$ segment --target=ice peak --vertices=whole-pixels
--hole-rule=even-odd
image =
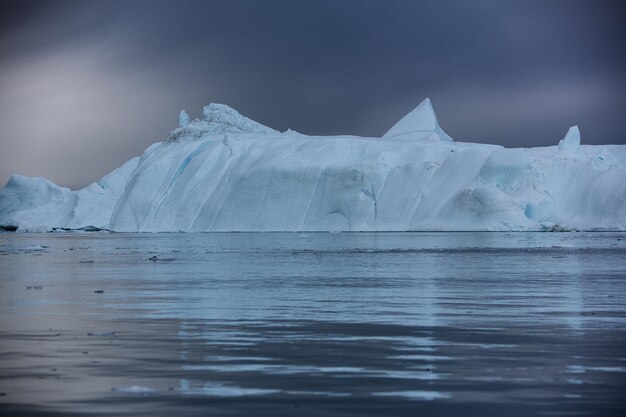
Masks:
[[[436,116],[429,98],[425,98],[418,106],[402,118],[390,129],[383,136],[383,138],[392,138],[402,136],[406,138],[415,136],[442,140],[447,141],[453,141],[439,126]],[[434,135],[428,134],[433,132]]]
[[[242,115],[234,109],[224,104],[212,103],[203,108],[202,120],[210,126],[213,133],[276,133],[276,131],[270,128],[252,120]]]
[[[188,114],[185,110],[181,110],[179,117],[179,127],[182,128],[188,126],[190,122],[190,118]]]
[[[229,133],[238,134],[254,133],[257,134],[271,134],[279,132],[252,120],[242,115],[234,109],[224,104],[212,103],[203,107],[202,119],[196,119],[190,122],[188,114],[183,110],[180,115],[179,120],[179,128],[170,133],[170,140],[177,140],[183,138],[199,138],[206,135],[223,134]]]
[[[209,122],[218,120],[225,115],[230,115],[230,117],[243,117],[241,114],[231,107],[227,105],[218,103],[211,103],[204,106],[203,111],[202,118]]]
[[[560,151],[574,151],[580,147],[580,133],[578,127],[576,125],[569,128],[564,138],[559,142],[558,146]]]

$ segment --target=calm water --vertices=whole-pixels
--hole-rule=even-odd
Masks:
[[[27,235],[0,233],[0,415],[39,415],[76,414],[309,416],[318,415],[521,415],[624,415],[626,392],[626,233],[529,233],[153,234],[59,234]]]

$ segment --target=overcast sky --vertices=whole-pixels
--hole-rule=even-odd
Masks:
[[[626,2],[561,0],[485,1],[352,1],[330,0],[302,1],[20,1],[3,5],[0,21],[0,182],[6,183],[11,173],[46,177],[73,189],[92,182],[141,152],[151,143],[163,140],[176,125],[180,108],[198,118],[205,103],[227,103],[248,117],[279,130],[291,128],[306,134],[353,134],[379,136],[425,97],[430,97],[441,125],[455,140],[494,143],[515,147],[557,144],[570,126],[578,123],[584,144],[625,143],[626,77]]]

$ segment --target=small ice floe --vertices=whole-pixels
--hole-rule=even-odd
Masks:
[[[40,245],[32,245],[24,248],[24,250],[31,251],[44,251],[47,247],[48,246]]]
[[[206,356],[204,360],[211,361],[223,362],[236,361],[272,361],[276,359],[270,357],[240,356],[234,356],[216,355],[213,356]]]
[[[609,372],[626,373],[626,368],[624,367],[586,367],[586,369],[594,371],[605,372]]]
[[[157,391],[151,388],[135,385],[128,387],[122,387],[120,386],[111,388],[111,391],[125,394],[144,395],[148,395],[153,394]]]
[[[364,374],[364,376],[369,377],[381,377],[399,379],[409,379],[427,381],[437,380],[441,378],[439,375],[433,372],[432,368],[425,371],[415,370],[390,370],[386,371],[382,370],[373,370],[369,372]]]
[[[588,371],[604,372],[613,373],[626,373],[626,367],[612,366],[588,366],[574,365],[570,365],[566,367],[568,368],[567,373],[585,373]]]
[[[373,395],[378,396],[390,396],[403,397],[408,399],[417,400],[430,400],[450,398],[451,395],[435,391],[423,391],[413,390],[411,391],[405,391],[383,392],[374,392]]]
[[[585,367],[580,365],[571,365],[567,366],[568,370],[565,372],[570,373],[585,373],[586,371]]]
[[[89,336],[103,337],[107,337],[116,336],[116,332],[90,332],[86,334]]]
[[[193,395],[201,395],[221,397],[229,397],[252,396],[267,395],[279,393],[282,391],[281,390],[273,389],[251,388],[247,388],[215,382],[200,384],[191,383],[187,380],[180,380],[180,391],[182,394]]]
[[[322,367],[302,365],[276,365],[267,363],[253,364],[231,364],[207,365],[203,364],[199,365],[183,365],[182,369],[186,371],[209,371],[229,373],[234,372],[261,372],[268,375],[287,375],[310,374],[355,374],[364,372],[367,369],[358,367]]]
[[[226,365],[183,365],[182,369],[186,371],[204,371],[227,372],[263,372],[267,373],[276,368],[276,364],[272,366],[264,364],[230,364]]]
[[[53,228],[49,226],[45,225],[31,225],[27,227],[23,226],[19,226],[15,231],[17,233],[43,233],[52,232]]]
[[[320,391],[303,391],[293,390],[289,390],[284,392],[289,395],[310,396],[315,396],[338,397],[349,397],[352,395],[349,393],[336,392]]]
[[[584,383],[584,381],[580,379],[574,378],[568,378],[567,377],[566,382],[570,384],[574,384],[579,385]]]
[[[454,358],[447,356],[433,355],[429,355],[413,354],[411,355],[398,355],[390,356],[387,358],[392,359],[409,360],[428,361],[451,360]]]
[[[156,255],[151,257],[148,260],[155,262],[170,262],[176,260],[175,258],[158,258]]]
[[[499,382],[504,381],[504,378],[496,376],[479,376],[477,377],[466,377],[463,379],[469,381],[484,382]]]

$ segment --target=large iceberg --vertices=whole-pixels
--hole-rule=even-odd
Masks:
[[[0,227],[25,231],[45,231],[57,229],[104,229],[123,232],[198,231],[430,231],[626,230],[626,145],[581,146],[578,128],[573,126],[557,147],[509,149],[494,145],[454,142],[439,126],[430,102],[427,98],[418,107],[403,118],[382,137],[334,136],[308,136],[290,130],[282,133],[247,118],[228,106],[217,104],[206,105],[201,119],[190,120],[186,112],[180,112],[179,125],[164,142],[153,144],[139,157],[133,159],[100,180],[78,191],[60,187],[45,179],[13,176],[0,194]]]

